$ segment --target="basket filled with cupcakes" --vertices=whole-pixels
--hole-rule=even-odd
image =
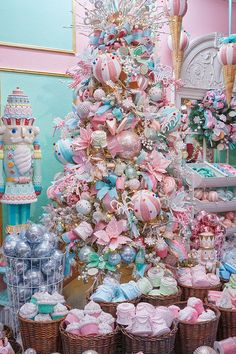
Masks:
[[[222,286],[219,278],[216,274],[212,273],[206,273],[206,268],[201,265],[197,265],[193,267],[179,268],[178,273],[178,284],[180,285],[182,293],[181,300],[186,301],[191,297],[196,297],[205,300],[207,297],[209,291],[216,290],[214,291],[220,290]]]
[[[175,344],[176,354],[192,354],[199,346],[203,345],[212,347],[216,339],[218,326],[220,315],[219,310],[215,307],[211,305],[207,305],[203,303],[201,299],[194,297],[190,297],[187,302],[181,302],[174,305],[172,307],[173,314],[176,320],[178,320],[178,331]]]
[[[116,351],[117,340],[116,336],[118,332],[115,322],[115,318],[110,314],[103,311],[99,304],[95,303],[94,301],[90,301],[83,310],[79,309],[71,309],[68,314],[60,326],[60,331],[63,349],[63,353],[70,354],[80,354],[85,351],[91,349],[95,351],[99,354],[114,354]]]
[[[142,301],[150,303],[155,306],[167,306],[175,303],[181,301],[181,290],[179,286],[178,288],[177,282],[173,276],[172,272],[162,267],[154,267],[149,269],[147,273],[147,277],[144,277],[138,280],[137,285],[140,290],[142,294]]]
[[[226,339],[230,337],[236,337],[236,275],[231,275],[229,283],[226,286],[223,291],[208,291],[208,302],[216,306],[219,310],[221,314],[219,324],[217,335],[217,339],[220,340]]]
[[[116,317],[116,313],[117,307],[119,303],[128,302],[136,304],[140,301],[141,297],[141,292],[137,285],[136,281],[129,281],[128,283],[124,283],[120,284],[115,278],[111,277],[105,277],[102,284],[98,286],[94,292],[90,295],[90,299],[97,303],[101,306],[102,310],[110,314],[114,317]]]
[[[132,304],[128,303],[119,304],[117,308],[117,322],[120,326],[122,336],[123,348],[125,348],[124,353],[129,354],[140,352],[147,354],[151,354],[155,353],[162,354],[169,354],[173,353],[176,333],[178,328],[177,323],[174,319],[171,308],[163,306],[154,307],[151,303],[140,302],[136,307]]]
[[[38,354],[50,354],[54,352],[60,352],[61,347],[61,343],[59,330],[59,326],[61,322],[67,315],[69,311],[68,307],[65,304],[65,300],[63,296],[56,292],[52,294],[45,292],[38,292],[33,295],[30,302],[25,303],[20,309],[18,315],[21,336],[24,349],[31,348],[35,349]]]

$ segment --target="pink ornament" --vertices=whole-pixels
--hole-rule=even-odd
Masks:
[[[168,176],[164,178],[163,185],[163,190],[165,194],[169,195],[173,193],[175,191],[176,187],[176,183],[174,178],[170,176]]]
[[[202,200],[203,194],[203,190],[199,189],[195,189],[197,190],[194,190],[194,197],[198,199],[198,200]]]
[[[99,82],[104,83],[110,81],[114,82],[118,81],[122,68],[120,63],[116,55],[109,53],[105,53],[98,56],[93,63],[93,73],[95,77]]]
[[[232,221],[234,218],[234,213],[232,212],[227,212],[225,215],[226,219],[228,219]]]
[[[217,202],[218,200],[218,193],[215,191],[210,191],[208,195],[208,200],[211,202]]]
[[[126,159],[131,159],[137,156],[139,153],[141,149],[141,144],[139,136],[137,134],[130,130],[125,130],[127,131],[123,131],[117,135],[117,141],[119,145],[121,151],[117,153],[121,158]]]
[[[132,179],[127,182],[128,186],[131,190],[138,190],[140,187],[140,182],[137,178],[133,178],[135,179]]]
[[[138,75],[137,80],[138,85],[140,90],[145,91],[148,86],[149,80],[148,82],[148,78],[147,78],[143,75],[139,74],[141,75]]]
[[[159,214],[161,210],[161,206],[160,199],[152,192],[148,190],[142,190],[137,192],[136,192],[132,198],[134,213],[138,220],[145,222],[151,221],[152,220],[156,218]]]
[[[166,5],[166,12],[169,17],[176,16],[181,16],[181,17],[185,16],[188,7],[187,0],[167,0],[165,1]]]
[[[180,42],[179,49],[180,51],[184,51],[188,48],[189,44],[189,38],[185,31],[181,31]],[[170,34],[168,37],[168,46],[171,51],[173,51],[172,40],[172,38]]]

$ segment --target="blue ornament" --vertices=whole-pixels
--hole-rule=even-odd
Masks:
[[[7,235],[4,241],[3,248],[5,255],[9,256],[10,257],[14,257],[15,255],[15,251],[16,245],[19,239],[18,235],[10,234],[12,235]]]
[[[110,265],[117,266],[121,261],[121,257],[119,253],[110,253],[108,257],[108,262]]]
[[[79,250],[78,255],[80,260],[85,263],[88,262],[88,257],[91,253],[95,252],[93,248],[89,246],[84,246]]]
[[[27,230],[26,229],[25,236],[26,238],[29,243],[36,244],[40,243],[44,232],[42,226],[38,224],[31,224]]]
[[[72,141],[71,139],[61,139],[57,141],[54,146],[55,156],[58,161],[64,165],[69,164],[67,163],[74,164],[73,158]]]
[[[54,248],[53,244],[48,241],[42,241],[39,245],[35,245],[33,249],[33,256],[36,258],[45,258],[51,256],[52,252],[53,252]]]
[[[45,232],[42,237],[41,240],[41,241],[45,241],[49,242],[55,246],[56,246],[58,239],[57,241],[57,236],[53,233]]]
[[[133,262],[135,258],[136,254],[136,252],[134,248],[130,246],[124,246],[121,252],[121,258],[125,263],[129,264]]]
[[[56,260],[52,259],[49,259],[49,260],[45,262],[42,264],[42,268],[41,269],[44,274],[48,276],[51,275],[56,272],[58,264],[57,266],[57,264]]]
[[[23,240],[19,240],[16,245],[15,252],[16,250],[16,256],[20,258],[27,258],[31,257],[31,248],[28,243]]]
[[[29,284],[29,286],[33,287],[37,287],[43,284],[43,280],[44,280],[42,272],[40,271],[36,268],[31,268],[33,269],[28,270],[24,276],[23,278],[24,282],[24,283]]]

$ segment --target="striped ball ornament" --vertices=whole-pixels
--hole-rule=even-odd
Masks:
[[[151,191],[147,190],[140,190],[133,195],[132,200],[134,213],[137,219],[143,222],[148,222],[156,218],[160,213],[161,209],[161,205],[160,200],[156,195],[156,194]]]
[[[93,65],[93,73],[96,79],[101,83],[105,83],[109,81],[116,82],[117,82],[120,76],[122,68],[117,56],[114,54],[109,53],[105,53],[100,55],[94,60]]]

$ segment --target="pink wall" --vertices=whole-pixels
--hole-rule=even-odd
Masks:
[[[41,51],[37,50],[15,48],[0,46],[0,68],[5,68],[38,71],[58,73],[65,73],[68,68],[76,63],[76,59],[75,55]],[[184,19],[184,29],[190,33],[192,39],[208,33],[217,32],[227,34],[228,28],[228,21],[227,0],[188,0],[189,5],[189,9]],[[159,54],[163,63],[169,64],[171,63],[169,50],[166,43],[166,39],[167,35],[163,35],[159,47]],[[86,45],[86,38],[78,34],[77,37],[77,51],[81,51]],[[235,3],[233,8],[234,18],[233,32],[236,33],[236,5]]]

